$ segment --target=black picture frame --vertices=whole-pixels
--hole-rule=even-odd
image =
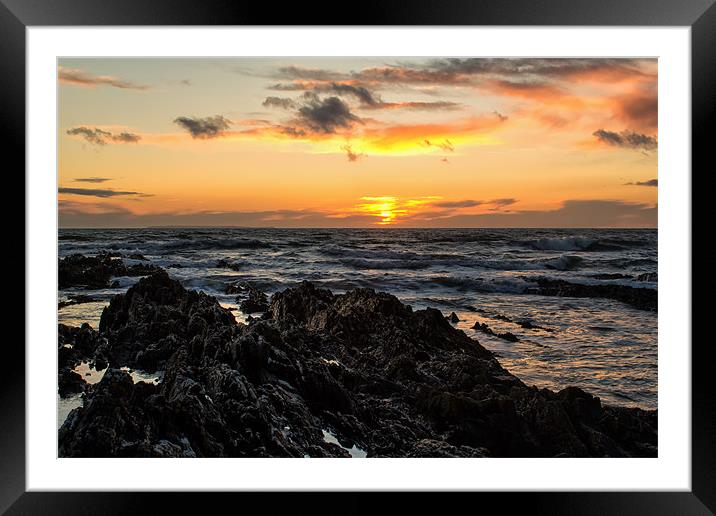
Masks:
[[[19,180],[25,163],[25,30],[27,26],[138,25],[463,25],[684,26],[691,27],[692,91],[692,171],[684,170],[692,177],[692,278],[692,323],[692,488],[691,492],[487,493],[468,495],[449,494],[449,508],[465,503],[484,510],[491,505],[509,513],[520,509],[539,514],[716,514],[716,399],[711,378],[715,354],[712,339],[698,338],[698,331],[708,319],[709,301],[699,302],[698,293],[713,289],[714,283],[707,267],[716,265],[716,259],[709,257],[709,230],[700,233],[698,223],[709,225],[708,199],[698,197],[713,193],[712,136],[716,119],[716,0],[517,0],[369,1],[349,6],[325,2],[284,4],[222,0],[122,0],[0,0],[0,118],[2,126],[6,175],[14,175],[16,182],[5,191],[24,192],[24,180]],[[207,510],[207,494],[98,493],[25,493],[25,354],[17,338],[12,345],[6,340],[3,356],[6,366],[0,376],[0,408],[0,510],[12,514],[123,514],[137,511],[160,514],[181,508],[181,512]],[[351,493],[337,499],[318,493],[291,496],[272,494],[268,501],[272,511],[326,508],[338,503],[340,512],[365,512],[383,504],[384,495]],[[210,495],[238,509],[256,501],[257,493]],[[414,494],[406,501],[426,509],[445,510],[445,496],[430,498]],[[20,238],[16,240],[13,270],[24,267],[26,277],[33,272],[19,263]],[[681,345],[686,343],[663,343],[659,345]]]

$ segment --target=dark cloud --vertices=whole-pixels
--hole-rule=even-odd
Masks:
[[[302,137],[312,134],[334,134],[341,129],[351,129],[355,123],[362,123],[361,119],[352,113],[348,105],[339,98],[335,96],[324,98],[314,91],[306,91],[296,99],[273,97],[266,98],[262,104],[266,107],[276,107],[292,111],[293,118],[282,124],[274,125],[273,129],[291,137]]]
[[[58,78],[60,83],[89,87],[100,85],[105,85],[123,89],[146,90],[149,86],[137,84],[130,81],[123,80],[112,76],[97,76],[90,74],[78,69],[68,68],[60,66],[58,72]]]
[[[269,88],[282,91],[304,91],[337,95],[344,98],[350,96],[358,101],[358,108],[377,110],[402,109],[435,111],[460,109],[463,105],[453,102],[384,102],[376,92],[388,88],[428,93],[442,86],[474,88],[491,95],[516,97],[535,102],[571,106],[570,111],[583,99],[573,91],[574,84],[584,81],[606,84],[623,81],[631,81],[631,94],[605,98],[604,110],[611,120],[618,120],[625,126],[646,134],[656,133],[657,117],[656,73],[653,59],[607,58],[445,58],[425,60],[421,62],[401,62],[344,73],[323,69],[310,69],[293,66],[282,68],[271,76],[283,80]],[[540,110],[535,116],[552,127],[563,127],[571,121],[561,113]],[[495,115],[502,121],[508,120],[505,115],[496,111]]]
[[[101,146],[110,143],[137,143],[141,138],[140,136],[135,134],[126,132],[116,133],[94,127],[93,128],[81,126],[72,128],[66,131],[66,134],[73,136],[80,136],[86,141],[92,144]]]
[[[355,98],[363,109],[387,110],[392,109],[423,110],[455,110],[463,106],[459,103],[447,101],[425,102],[417,101],[395,102],[385,102],[376,94],[366,87],[340,83],[331,83],[299,82],[286,84],[276,84],[268,88],[279,91],[304,91],[308,94],[327,93],[332,93],[342,96],[349,96]],[[264,102],[264,106],[280,107],[295,102],[291,99],[269,97]]]
[[[502,122],[503,122],[507,121],[509,117],[505,115],[502,114],[496,110],[492,112],[498,117],[498,119]]]
[[[192,86],[192,82],[188,79],[184,79],[180,81],[179,80],[179,84],[185,86]]]
[[[338,81],[343,80],[349,77],[349,75],[324,69],[313,69],[294,66],[280,67],[273,76],[279,79],[318,81]]]
[[[275,91],[305,91],[311,88],[304,83],[277,83],[267,87],[267,89]]]
[[[276,126],[282,134],[292,137],[298,138],[306,136],[307,132],[302,129],[290,126],[284,126],[278,125],[280,126]]]
[[[296,102],[291,99],[272,96],[265,99],[262,104],[265,107],[269,108],[292,109],[296,108]]]
[[[101,183],[109,181],[111,181],[111,178],[97,177],[88,177],[84,178],[76,178],[72,181],[78,182],[93,183]]]
[[[195,117],[179,117],[174,120],[176,124],[187,130],[194,139],[209,139],[218,137],[223,135],[230,126],[231,121],[220,115],[216,115],[203,118]]]
[[[432,206],[447,209],[457,209],[481,206],[492,206],[492,210],[497,210],[504,207],[509,206],[518,202],[517,199],[509,198],[501,198],[487,201],[479,200],[471,200],[471,199],[456,201],[441,201],[432,203]]]
[[[651,180],[632,182],[626,183],[626,185],[642,186],[651,187],[658,187],[658,179],[649,179]]]
[[[480,79],[500,80],[522,78],[519,82],[512,85],[516,88],[534,88],[543,87],[546,81],[557,80],[597,74],[601,74],[605,80],[644,75],[642,68],[644,61],[639,59],[563,58],[447,58],[430,60],[420,64],[404,63],[382,67],[370,68],[348,74],[335,74],[326,70],[307,72],[294,69],[292,74],[282,74],[281,78],[289,80],[348,80],[359,83],[377,85],[424,84],[447,85],[479,85]]]
[[[415,221],[407,220],[403,221],[406,226],[460,227],[511,228],[551,228],[556,227],[583,228],[618,227],[626,228],[643,227],[657,227],[657,207],[642,203],[635,203],[613,200],[568,200],[559,208],[552,210],[498,211],[476,214],[453,214],[449,216],[440,213],[434,218],[426,220],[424,214],[418,213]]]
[[[499,199],[494,199],[486,203],[493,205],[495,210],[510,206],[518,202],[518,200],[513,198],[501,198]]]
[[[97,128],[81,127],[75,127],[66,131],[66,134],[76,136],[80,136],[88,142],[97,145],[105,145],[111,137],[111,133]]]
[[[459,201],[444,201],[433,203],[432,206],[451,209],[460,208],[476,207],[485,204],[484,201],[474,200],[463,200]]]
[[[351,145],[346,145],[341,148],[343,149],[346,153],[348,161],[351,162],[355,162],[364,157],[366,155],[363,153],[358,153],[353,150]]]
[[[142,138],[138,135],[126,132],[123,132],[112,136],[112,140],[116,142],[127,143],[135,143],[137,142]]]
[[[535,79],[559,78],[598,72],[609,72],[613,74],[633,75],[643,73],[640,68],[641,61],[636,59],[587,58],[448,58],[431,60],[422,67],[408,67],[414,72],[424,72],[422,76],[417,74],[413,76],[421,82],[454,82],[461,77],[478,75],[493,76],[523,77],[525,82],[521,83],[525,88],[535,84]]]
[[[152,195],[134,191],[123,191],[104,189],[88,189],[82,188],[58,187],[58,194],[66,194],[95,197],[106,198],[121,196],[149,197]]]
[[[351,112],[349,108],[342,100],[337,97],[330,97],[322,99],[316,95],[305,97],[304,104],[296,111],[301,124],[310,130],[311,132],[329,134],[335,133],[337,129],[344,129],[352,127],[357,122],[361,120]]]
[[[599,129],[592,134],[599,140],[609,145],[626,148],[639,149],[647,151],[656,149],[658,143],[656,138],[651,136],[626,130],[619,133],[602,129]]]
[[[373,106],[381,103],[380,99],[375,97],[367,88],[360,86],[356,86],[344,84],[333,83],[329,86],[328,90],[340,95],[350,95],[355,97],[362,105]]]
[[[426,139],[422,141],[424,145],[430,147],[436,147],[449,152],[454,152],[454,146],[451,141],[447,139],[442,142],[436,142]]]

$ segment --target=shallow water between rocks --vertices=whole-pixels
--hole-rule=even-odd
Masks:
[[[246,280],[269,295],[307,280],[338,293],[361,286],[389,292],[416,309],[432,306],[447,315],[454,311],[460,320],[454,325],[495,353],[503,366],[527,384],[558,390],[572,384],[598,396],[607,403],[651,409],[657,408],[657,314],[608,299],[551,297],[530,294],[529,288],[535,278],[561,279],[582,284],[621,284],[639,288],[657,288],[657,282],[637,280],[643,274],[657,273],[657,232],[653,230],[435,230],[375,229],[364,230],[294,229],[161,228],[157,229],[91,230],[60,230],[59,257],[74,253],[91,255],[106,249],[125,255],[141,253],[149,263],[160,266],[189,289],[202,290],[216,297],[242,323],[248,317],[239,311],[236,296],[225,293],[227,284]],[[96,301],[68,306],[58,310],[58,321],[75,327],[85,322],[98,329],[101,312],[113,295],[123,292],[140,278],[121,277],[118,288],[90,290],[75,288],[59,291],[60,301],[77,294],[89,295]],[[515,343],[472,329],[476,322],[487,324],[495,333],[511,332],[520,340]],[[58,420],[82,400],[74,397],[58,402]],[[92,384],[100,373],[85,368],[78,372]],[[161,381],[133,370],[134,381]],[[221,259],[234,264],[234,269],[216,266]],[[540,328],[524,328],[526,322]]]

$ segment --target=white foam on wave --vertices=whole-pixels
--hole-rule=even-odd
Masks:
[[[584,237],[565,237],[561,238],[543,238],[535,241],[529,242],[530,246],[540,250],[569,251],[575,251],[586,250],[596,244],[597,240]]]
[[[566,255],[562,255],[557,258],[549,259],[542,264],[548,269],[552,269],[556,270],[563,271],[573,270],[577,268],[583,263],[583,259],[578,256]]]

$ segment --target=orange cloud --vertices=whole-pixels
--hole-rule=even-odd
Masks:
[[[100,85],[104,85],[122,89],[147,90],[149,86],[138,84],[112,76],[98,76],[90,74],[78,69],[72,68],[68,68],[60,66],[58,69],[58,79],[60,83],[84,87],[94,87]]]

